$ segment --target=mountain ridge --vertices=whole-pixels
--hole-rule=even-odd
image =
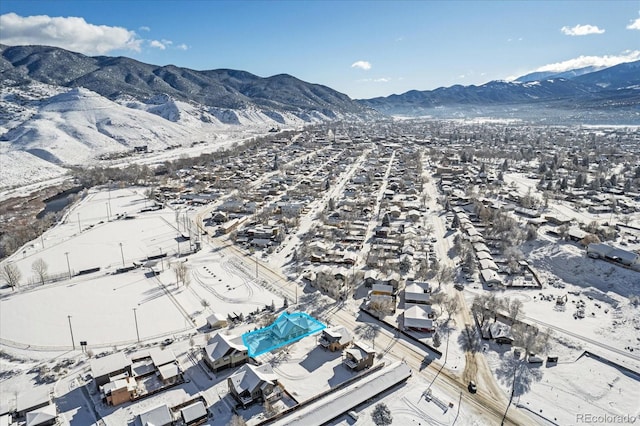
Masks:
[[[547,111],[551,115],[564,110],[567,114],[577,111],[588,111],[599,110],[599,115],[607,111],[614,115],[626,116],[640,122],[640,60],[589,72],[584,68],[573,77],[569,71],[562,73],[564,77],[548,78],[532,81],[506,81],[494,80],[478,86],[474,85],[465,86],[457,85],[424,91],[412,90],[401,94],[358,100],[362,104],[388,115],[426,115],[433,114],[442,116],[442,112],[436,109],[455,110],[458,115],[475,108],[490,107],[493,114],[506,112],[516,106],[525,111],[523,116],[532,112],[530,108],[537,108],[537,113],[541,114]],[[522,77],[527,80],[532,74]]]
[[[252,106],[291,112],[302,117],[311,112],[327,113],[329,119],[341,116],[356,118],[376,116],[374,112],[354,101],[346,95],[323,85],[305,82],[287,74],[280,74],[268,77],[260,77],[245,71],[222,69],[199,71],[172,65],[158,66],[144,63],[127,57],[89,56],[50,46],[12,46],[0,45],[2,60],[0,64],[0,75],[5,82],[12,81],[16,84],[23,84],[32,81],[72,88],[83,87],[113,100],[124,94],[143,100],[158,94],[167,94],[179,100],[196,102],[218,108],[241,109]]]

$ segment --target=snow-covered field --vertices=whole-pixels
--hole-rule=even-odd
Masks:
[[[246,315],[271,303],[281,307],[283,298],[265,289],[235,258],[226,258],[207,247],[198,253],[185,256],[191,242],[181,240],[174,211],[167,209],[154,212],[138,213],[148,204],[140,189],[122,189],[113,191],[91,192],[68,213],[64,221],[14,255],[10,260],[21,270],[23,282],[30,281],[28,289],[15,292],[3,287],[0,294],[0,337],[5,344],[20,348],[30,346],[42,349],[69,349],[72,344],[70,333],[74,333],[75,343],[87,340],[89,348],[136,343],[136,316],[140,339],[156,338],[203,326],[208,316],[215,312],[225,315],[233,313]],[[32,263],[41,258],[48,266],[48,276],[59,276],[59,281],[42,285],[32,271]],[[176,284],[176,277],[170,265],[175,262],[185,262],[194,277],[188,286]],[[151,272],[151,267],[143,266],[128,272],[116,273],[118,268],[129,267],[136,263],[150,265],[145,258],[165,254],[166,258],[152,262],[156,275]],[[100,267],[98,272],[78,275],[78,272]],[[130,215],[132,219],[114,219],[123,214]],[[69,269],[73,277],[68,279]]]

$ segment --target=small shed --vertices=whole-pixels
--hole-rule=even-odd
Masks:
[[[222,314],[218,313],[214,313],[208,317],[207,318],[207,322],[208,326],[212,329],[217,329],[226,327],[228,324],[227,318]]]
[[[26,415],[26,426],[51,426],[57,424],[57,410],[55,404],[51,403],[51,404],[45,406],[29,412]]]

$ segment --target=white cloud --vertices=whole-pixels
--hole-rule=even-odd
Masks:
[[[52,17],[44,15],[23,17],[14,13],[0,14],[0,43],[8,45],[45,45],[58,47],[90,55],[105,54],[118,50],[127,50],[139,52],[144,44],[152,48],[165,50],[174,46],[173,41],[165,39],[157,40],[142,39],[133,31],[120,27],[90,24],[80,17]],[[184,43],[174,47],[180,50],[187,50],[188,46]],[[139,31],[150,31],[149,26],[140,26]]]
[[[44,15],[23,17],[14,13],[0,14],[0,43],[10,45],[46,45],[58,47],[86,54],[105,54],[115,50],[127,50],[140,51],[142,40],[138,38],[135,32],[119,27],[89,24],[82,17],[52,17]]]
[[[153,40],[149,43],[151,47],[157,48],[163,50],[167,49],[166,48],[166,44],[160,41],[156,40]]]
[[[372,66],[371,65],[369,62],[360,60],[355,62],[350,66],[353,68],[359,68],[363,70],[370,70]]]
[[[613,66],[622,63],[635,61],[640,59],[640,50],[636,50],[632,51],[627,51],[620,55],[590,56],[581,56],[561,62],[545,65],[533,71],[556,72],[560,72],[592,66],[605,67]]]
[[[383,78],[373,78],[361,79],[357,81],[364,82],[384,83],[391,81],[391,79],[382,77]]]
[[[605,30],[592,25],[582,25],[578,24],[577,26],[571,27],[565,26],[561,28],[561,32],[566,35],[573,36],[581,36],[593,34],[604,34]]]
[[[636,30],[640,30],[640,18],[638,18],[636,19],[626,27],[627,29]]]

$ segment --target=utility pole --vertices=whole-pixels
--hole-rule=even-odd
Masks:
[[[121,253],[122,260],[122,264],[124,268],[125,266],[125,264],[123,252],[123,243],[120,242],[119,244]]]
[[[67,262],[68,270],[69,279],[71,279],[71,273],[69,259],[69,252],[65,252],[64,254],[65,254]]]
[[[72,316],[68,315],[68,320],[70,331],[70,332],[72,343],[73,350],[75,350],[75,344],[74,339],[71,322],[71,317]]]
[[[162,272],[164,272],[164,264],[162,255],[163,253],[162,254],[162,249],[160,246],[159,250],[160,248],[160,256],[161,256],[160,258],[161,262]]]
[[[108,216],[111,211],[112,213],[111,206],[111,194],[110,196],[111,190],[111,186],[113,181],[111,180],[109,180],[108,185],[109,183],[108,190]]]
[[[137,315],[136,310],[137,312],[137,308],[133,308],[134,318],[136,329],[137,338],[137,342],[140,343],[140,339],[138,326]]]
[[[82,232],[80,219],[80,215],[78,211],[77,215],[78,221],[79,232]]]
[[[107,221],[110,221],[109,206],[108,202],[107,204],[106,202],[107,219]]]

